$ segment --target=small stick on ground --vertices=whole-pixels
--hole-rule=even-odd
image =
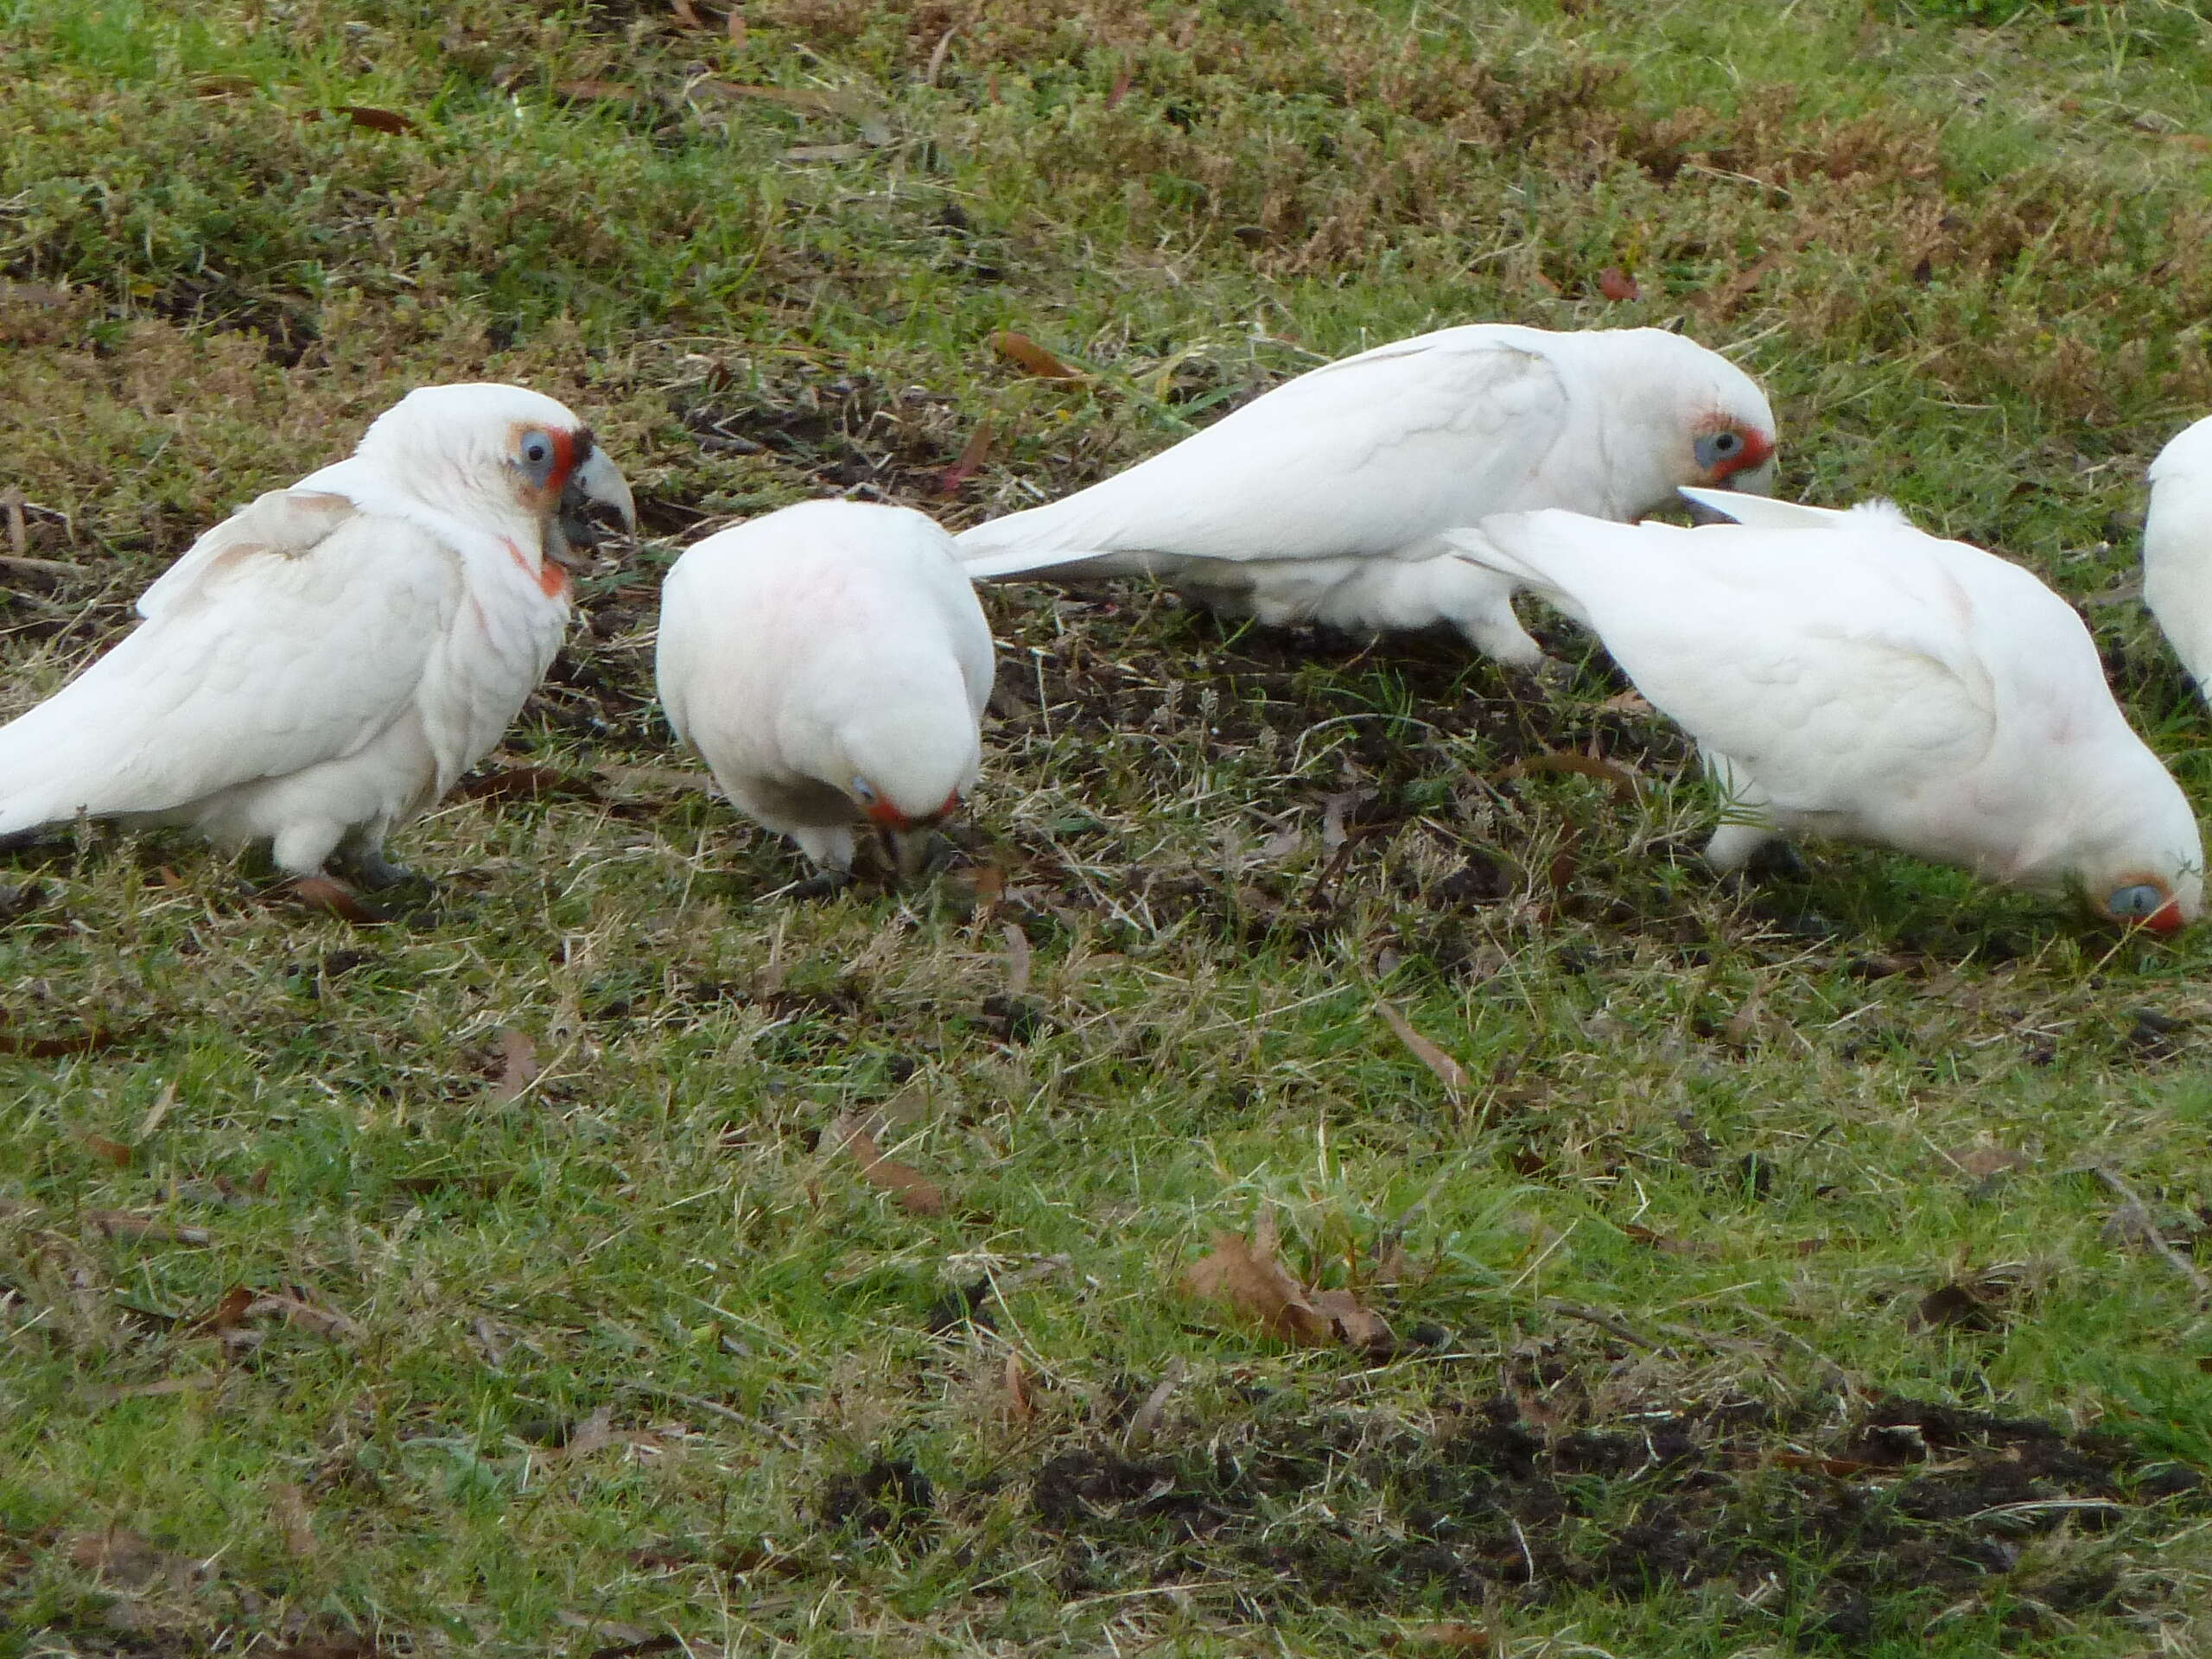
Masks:
[[[2142,1200],[2116,1172],[2106,1166],[2092,1166],[2093,1172],[2122,1202],[2113,1219],[2127,1232],[2140,1239],[2190,1283],[2200,1306],[2212,1306],[2212,1279],[2164,1237]]]

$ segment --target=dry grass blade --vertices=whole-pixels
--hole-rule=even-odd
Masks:
[[[25,512],[25,499],[21,490],[11,486],[0,498],[0,508],[4,508],[10,553],[16,561],[22,561],[28,552],[28,525]]]
[[[2146,1247],[2188,1281],[2200,1305],[2212,1307],[2212,1281],[2196,1264],[2165,1239],[2143,1201],[2118,1173],[2107,1166],[2095,1166],[2094,1173],[2123,1202],[2112,1218],[2113,1229],[2122,1236]]]
[[[823,89],[797,88],[706,79],[695,83],[692,90],[732,99],[750,99],[774,104],[804,113],[823,113],[852,123],[866,143],[879,147],[889,144],[893,137],[884,110],[874,100],[861,94]]]
[[[1125,1449],[1135,1451],[1148,1443],[1159,1429],[1167,1402],[1187,1375],[1187,1363],[1179,1356],[1171,1360],[1161,1379],[1149,1393],[1131,1418],[1125,1439]]]
[[[1032,949],[1027,935],[1020,927],[1010,923],[1002,926],[1001,934],[1006,944],[1007,994],[1010,998],[1026,995],[1031,988],[1033,975]]]
[[[571,101],[633,104],[644,101],[645,95],[634,86],[601,79],[588,78],[557,82],[553,89],[556,95]]]
[[[850,1112],[840,1115],[830,1128],[832,1142],[851,1154],[864,1181],[889,1195],[902,1208],[915,1215],[938,1216],[948,1209],[944,1192],[911,1165],[886,1157],[872,1135],[867,1132],[864,1115]]]
[[[148,1242],[203,1245],[211,1242],[212,1235],[207,1229],[175,1224],[157,1218],[117,1211],[92,1210],[83,1212],[85,1223],[107,1236],[132,1238]]]
[[[1035,378],[1051,379],[1078,379],[1082,374],[1025,334],[1001,330],[990,335],[989,344],[993,351]]]
[[[1459,1063],[1417,1031],[1396,1007],[1378,996],[1375,1005],[1390,1028],[1408,1050],[1444,1084],[1455,1099],[1463,1097],[1471,1084],[1468,1074]]]

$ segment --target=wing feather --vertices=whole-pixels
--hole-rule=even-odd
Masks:
[[[0,731],[0,834],[76,816],[170,811],[226,787],[281,775],[355,752],[412,704],[435,646],[453,623],[465,596],[460,556],[427,531],[391,518],[361,514],[340,498],[275,492],[206,536],[141,599],[147,620],[67,687]]]
[[[1568,391],[1551,362],[1481,327],[1453,329],[1377,348],[1294,378],[1161,454],[1060,502],[976,525],[958,538],[963,556],[1082,554],[1110,573],[1100,553],[1156,553],[1236,562],[1389,555],[1427,535],[1434,524],[1472,521],[1542,465],[1567,424]]]

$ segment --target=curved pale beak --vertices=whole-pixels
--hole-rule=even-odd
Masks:
[[[559,514],[562,534],[571,548],[590,549],[611,532],[635,535],[637,522],[634,498],[621,472],[601,448],[594,448],[569,476],[562,493]]]

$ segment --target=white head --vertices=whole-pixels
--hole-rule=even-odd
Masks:
[[[1999,873],[2018,886],[2073,895],[2094,919],[2121,929],[2140,925],[2167,934],[2198,919],[2203,911],[2204,861],[2199,827],[2188,799],[2158,758],[2129,730],[2082,754],[2088,769],[2058,756],[2044,779],[2052,809],[2029,844],[2014,849]]]
[[[587,518],[595,506],[614,513],[626,530],[635,530],[635,502],[620,471],[598,447],[588,428],[561,402],[518,386],[488,383],[419,387],[375,419],[354,453],[435,507],[487,514],[496,521],[519,519],[555,532],[546,541],[556,557],[564,550],[557,540],[562,529],[588,541]]]
[[[1725,357],[1668,329],[1603,330],[1560,337],[1577,343],[1605,397],[1599,415],[1607,462],[1620,474],[1626,499],[1611,505],[1626,516],[1640,516],[1672,504],[1680,486],[1732,489],[1764,494],[1771,488],[1777,429],[1769,401],[1757,383]]]

